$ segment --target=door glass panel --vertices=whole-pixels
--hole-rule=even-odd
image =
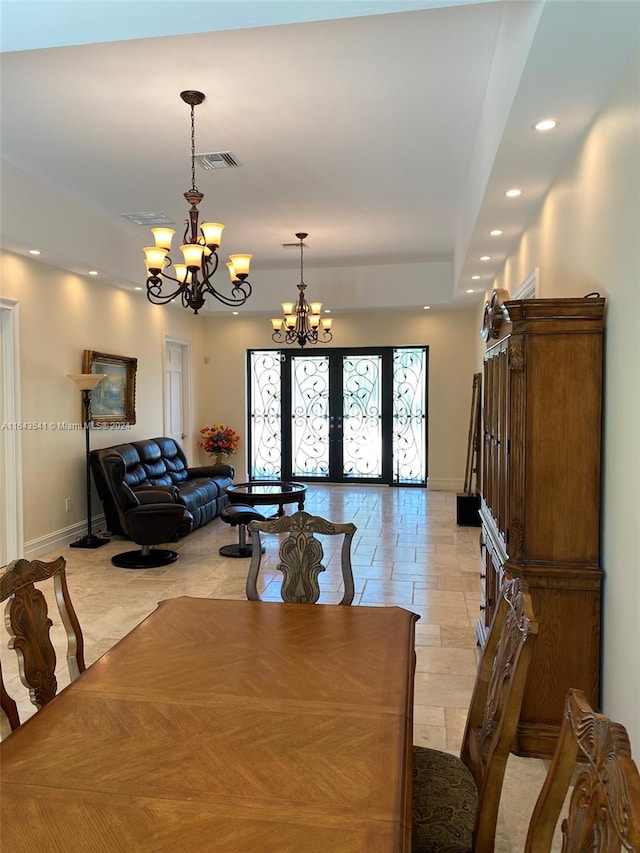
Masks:
[[[395,348],[393,355],[393,483],[426,483],[426,348]]]
[[[329,471],[329,358],[325,356],[293,356],[292,361],[291,400],[292,404],[292,477],[328,477]]]
[[[250,377],[251,410],[250,417],[251,443],[250,479],[279,479],[281,475],[282,422],[281,407],[281,366],[280,353],[276,351],[252,351]]]
[[[381,373],[382,358],[378,355],[356,355],[343,357],[343,407],[342,420],[343,476],[347,478],[380,478],[382,474],[382,418],[381,395],[382,390]]]

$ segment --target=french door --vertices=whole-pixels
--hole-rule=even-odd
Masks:
[[[421,485],[426,482],[427,434],[427,347],[403,348],[317,349],[313,351],[254,350],[248,352],[249,394],[249,454],[251,478],[338,482],[403,483]]]

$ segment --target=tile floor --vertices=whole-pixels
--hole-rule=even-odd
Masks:
[[[355,605],[400,605],[421,614],[416,627],[417,662],[414,716],[414,743],[454,752],[459,750],[477,663],[474,629],[479,607],[479,529],[455,525],[455,493],[370,486],[314,486],[309,487],[305,509],[336,521],[352,521],[356,526],[352,557],[356,588]],[[113,554],[132,548],[133,544],[118,537],[96,551],[66,548],[68,585],[83,629],[87,666],[94,661],[155,608],[160,599],[183,595],[242,599],[249,560],[220,557],[218,547],[236,540],[236,531],[217,519],[172,546],[181,553],[178,561],[168,567],[138,571],[115,568],[109,560]],[[496,846],[497,853],[522,852],[530,814],[547,771],[543,761],[511,756],[504,785]],[[15,673],[15,655],[1,642],[0,656],[7,689],[19,701],[22,721],[34,711]],[[324,602],[337,601],[340,586],[339,555],[331,550],[327,539],[327,573],[321,577]],[[276,543],[272,543],[263,558],[262,597],[279,600],[279,585],[275,568]],[[65,640],[57,633],[55,643],[62,651]],[[69,679],[61,670],[60,685]],[[52,560],[59,551],[41,557]]]

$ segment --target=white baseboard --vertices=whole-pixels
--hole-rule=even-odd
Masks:
[[[461,480],[450,478],[434,478],[428,477],[427,484],[427,489],[434,491],[453,491],[458,492],[463,490],[463,483]]]
[[[86,534],[87,530],[87,521],[82,521],[33,540],[24,543],[24,559],[35,559],[55,551],[68,547],[72,542]],[[92,529],[94,533],[104,530],[106,522],[104,514],[92,518]]]

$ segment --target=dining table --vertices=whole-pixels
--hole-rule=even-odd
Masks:
[[[399,607],[314,605],[182,597],[165,600],[144,620],[0,744],[0,848],[10,853],[125,853],[167,851],[238,853],[409,853],[411,837],[412,706],[415,669],[414,627],[419,615]]]

